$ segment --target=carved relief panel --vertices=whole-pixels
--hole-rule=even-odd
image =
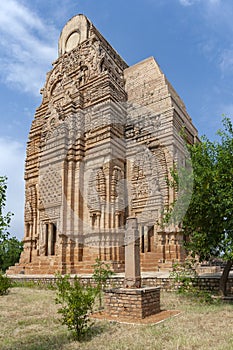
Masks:
[[[168,187],[166,183],[166,179],[167,171],[165,157],[161,148],[158,148],[152,151],[147,148],[142,153],[138,153],[134,158],[134,161],[131,165],[131,191],[132,195],[131,200],[131,206],[133,213],[136,213],[140,221],[150,221],[156,223],[159,218],[159,215],[168,201]]]

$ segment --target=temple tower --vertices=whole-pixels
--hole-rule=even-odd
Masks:
[[[53,64],[53,69],[47,74],[45,85],[41,91],[42,103],[36,111],[29,135],[25,171],[26,188],[25,193],[25,224],[24,247],[19,264],[7,272],[14,273],[24,270],[25,274],[63,273],[72,273],[89,272],[97,257],[110,263],[115,271],[124,271],[124,236],[127,217],[136,217],[139,227],[141,262],[141,269],[155,271],[159,268],[168,267],[175,261],[183,260],[182,234],[176,227],[170,227],[165,231],[158,225],[163,209],[173,202],[175,194],[168,186],[166,180],[174,163],[184,164],[186,155],[184,144],[180,132],[183,128],[189,143],[195,142],[197,131],[187,113],[183,103],[162,72],[156,61],[152,57],[131,67],[130,68],[84,15],[77,15],[66,24],[61,33],[58,46],[59,57]]]

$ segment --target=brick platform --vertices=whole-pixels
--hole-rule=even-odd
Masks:
[[[110,316],[116,318],[122,317],[127,318],[127,317],[131,318],[142,319],[160,312],[160,287],[145,287],[143,288],[128,289],[126,288],[116,288],[105,291],[105,312]]]
[[[117,319],[108,315],[105,311],[100,312],[92,314],[89,316],[93,319],[102,320],[113,322],[129,324],[136,325],[154,325],[162,322],[172,317],[175,317],[181,314],[181,312],[177,310],[162,310],[160,312],[142,319],[130,317],[117,317]]]

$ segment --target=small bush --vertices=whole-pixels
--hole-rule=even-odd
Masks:
[[[94,267],[94,271],[92,276],[96,284],[97,292],[99,299],[99,309],[103,308],[102,307],[102,291],[106,288],[107,280],[115,273],[110,269],[110,265],[102,261],[98,258],[95,261],[97,262],[92,266]]]
[[[173,265],[173,270],[170,274],[170,276],[173,280],[174,286],[177,290],[178,293],[185,295],[191,298],[193,298],[200,303],[205,303],[210,304],[218,301],[217,299],[213,299],[211,293],[205,290],[200,290],[197,286],[198,276],[194,267],[196,261],[187,259],[182,263],[177,263]]]
[[[61,308],[57,311],[62,315],[62,324],[65,324],[69,330],[75,331],[75,335],[78,340],[88,331],[91,325],[89,315],[92,310],[96,295],[96,289],[89,286],[84,287],[80,283],[79,279],[75,276],[73,283],[71,283],[69,274],[62,277],[61,275],[57,275],[57,279],[56,284],[57,288],[56,303],[61,304]]]
[[[174,287],[177,288],[178,293],[185,293],[192,292],[193,288],[194,288],[193,284],[197,281],[197,276],[198,278],[196,271],[193,266],[194,266],[194,264],[193,260],[186,259],[183,263],[177,263],[173,264],[173,270],[170,274],[170,277],[173,279],[174,283]]]
[[[9,290],[11,286],[11,280],[1,272],[0,273],[0,296],[5,295],[9,293]]]

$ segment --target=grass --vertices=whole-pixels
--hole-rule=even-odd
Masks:
[[[109,323],[105,321],[96,321],[90,333],[82,342],[74,341],[71,334],[67,331],[66,327],[61,325],[57,311],[59,306],[54,304],[55,292],[50,290],[35,288],[16,287],[11,289],[9,295],[0,297],[0,350],[73,350],[80,349],[85,350],[89,349],[94,350],[124,350],[129,349],[140,350],[144,349],[153,350],[233,350],[233,305],[227,304],[216,304],[212,305],[200,304],[183,296],[172,293],[161,293],[161,308],[166,309],[182,310],[181,315],[156,325],[129,325],[114,323]]]

